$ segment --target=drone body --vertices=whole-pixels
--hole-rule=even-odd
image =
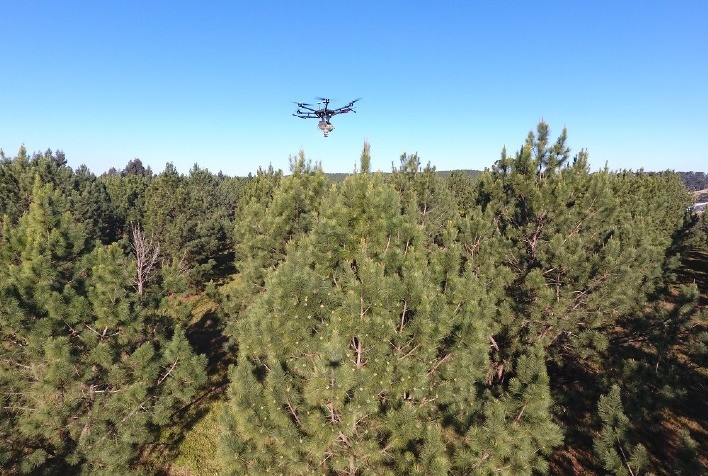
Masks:
[[[330,121],[332,117],[338,114],[345,114],[351,112],[356,112],[353,108],[354,103],[360,100],[360,98],[352,101],[345,106],[332,109],[329,108],[330,99],[324,98],[317,98],[320,102],[315,106],[305,103],[297,102],[298,110],[292,115],[303,119],[312,118],[319,118],[318,127],[323,132],[324,137],[328,137],[328,135],[334,128]],[[320,107],[323,103],[324,107]]]

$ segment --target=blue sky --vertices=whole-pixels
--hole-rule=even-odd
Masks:
[[[0,35],[0,147],[11,157],[23,143],[29,151],[62,149],[73,168],[83,163],[98,174],[138,157],[157,172],[169,161],[185,174],[193,164],[231,175],[245,175],[269,164],[288,171],[288,156],[302,150],[328,172],[351,172],[366,139],[371,143],[373,168],[388,171],[402,152],[415,152],[441,170],[490,168],[504,145],[513,152],[542,117],[555,135],[567,126],[572,150],[588,148],[592,168],[708,171],[708,2],[625,1],[488,2],[370,1],[347,2],[332,0],[325,2],[302,1],[224,2],[171,1],[73,2],[3,2]],[[358,113],[335,117],[331,137],[323,138],[314,120],[294,119],[295,101],[311,102],[315,96],[331,97],[335,106],[361,96]]]

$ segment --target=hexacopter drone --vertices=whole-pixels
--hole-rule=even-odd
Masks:
[[[316,106],[300,102],[296,102],[298,108],[296,112],[293,116],[305,119],[308,118],[319,118],[318,127],[323,133],[325,138],[334,128],[330,121],[331,117],[338,114],[345,114],[351,112],[356,112],[353,108],[354,104],[362,98],[355,99],[345,106],[333,109],[329,109],[328,106],[330,102],[330,99],[324,98],[317,98],[319,101]],[[316,109],[313,107],[320,107],[318,106],[324,103],[324,107]],[[300,108],[305,110],[303,112]]]

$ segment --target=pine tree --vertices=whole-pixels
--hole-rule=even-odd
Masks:
[[[544,454],[560,440],[555,426],[550,422],[548,386],[543,357],[519,359],[510,393],[488,376],[494,371],[490,357],[491,336],[498,330],[499,309],[506,272],[494,266],[495,250],[493,225],[475,217],[452,221],[432,235],[419,219],[426,208],[402,206],[407,194],[384,182],[380,174],[363,173],[349,177],[340,188],[330,190],[310,231],[286,248],[283,261],[266,276],[263,289],[235,322],[233,334],[238,344],[238,364],[230,371],[229,406],[225,413],[221,451],[223,467],[229,474],[467,474],[471,451],[482,446],[488,435],[474,433],[471,428],[485,420],[485,410],[499,401],[511,425],[526,404],[528,415],[516,423],[525,434],[545,433],[524,443],[523,457],[515,460],[515,467],[522,475],[543,467]]]
[[[625,415],[622,405],[619,386],[613,386],[609,393],[600,397],[598,404],[598,410],[602,425],[601,431],[594,441],[594,449],[597,456],[600,460],[604,469],[617,476],[638,476],[642,474],[649,474],[644,471],[649,462],[646,448],[640,444],[630,447],[628,441],[629,420]]]
[[[53,152],[49,149],[43,153],[35,153],[30,157],[23,145],[13,159],[4,158],[0,164],[0,216],[6,214],[9,220],[15,223],[23,213],[27,212],[33,196],[32,194],[36,178],[38,177],[41,183],[50,183],[56,189],[66,196],[70,195],[74,182],[73,171],[66,164],[66,159],[62,151]],[[69,209],[70,202],[66,201],[61,205]]]
[[[650,292],[654,290],[663,274],[672,231],[680,227],[682,215],[679,193],[651,178],[626,174],[611,174],[606,170],[590,174],[586,151],[579,152],[570,163],[565,130],[553,145],[548,147],[548,126],[543,122],[538,125],[537,135],[530,133],[520,151],[512,158],[505,153],[489,174],[484,174],[479,183],[477,201],[484,211],[492,214],[509,246],[507,264],[516,274],[514,285],[508,289],[514,314],[523,318],[510,320],[506,335],[520,349],[541,339],[549,346],[549,356],[560,363],[571,361],[585,365],[596,360],[607,345],[608,332],[617,316],[641,308]],[[646,199],[651,194],[670,199]]]
[[[370,144],[365,140],[360,160],[360,169],[361,173],[371,173],[371,165]]]
[[[104,184],[91,173],[86,166],[82,165],[75,172],[73,176],[73,187],[70,195],[71,203],[71,211],[78,221],[83,223],[87,231],[89,240],[93,241],[98,240],[105,244],[109,244],[119,239],[122,231],[114,204],[113,204]]]
[[[79,311],[86,305],[71,289],[65,289],[65,283],[79,277],[77,271],[78,258],[85,246],[85,234],[81,226],[75,223],[67,212],[62,213],[65,199],[48,184],[43,186],[37,175],[32,195],[34,198],[27,213],[21,216],[16,227],[9,221],[4,222],[1,234],[0,255],[0,319],[3,345],[0,349],[0,381],[4,390],[3,399],[2,438],[6,443],[6,459],[28,471],[42,463],[53,455],[67,451],[67,444],[64,438],[63,420],[69,417],[71,409],[61,404],[61,398],[50,390],[56,387],[70,384],[72,356],[68,345],[66,312]]]
[[[327,181],[320,167],[311,163],[301,151],[298,156],[290,158],[291,175],[281,179],[279,175],[271,170],[266,174],[260,174],[245,186],[244,198],[251,197],[249,203],[237,213],[235,220],[235,245],[237,274],[232,282],[222,288],[222,293],[231,314],[235,315],[248,305],[254,296],[263,290],[265,276],[269,270],[275,269],[284,258],[287,246],[296,240],[303,234],[310,230],[317,215],[321,199],[326,190]]]
[[[121,172],[121,176],[136,175],[142,175],[140,176],[153,175],[150,167],[145,168],[142,162],[138,157],[134,159],[129,161],[125,168]]]
[[[536,344],[528,353],[519,357],[514,369],[514,376],[508,380],[508,390],[498,398],[488,399],[484,406],[484,418],[480,423],[471,427],[467,435],[467,441],[471,442],[470,449],[459,456],[460,465],[467,471],[474,474],[504,474],[508,475],[525,474],[542,474],[547,472],[548,466],[545,457],[549,456],[553,448],[562,443],[563,438],[560,428],[552,421],[551,414],[552,401],[549,388],[549,380],[546,372],[545,353],[542,345]]]
[[[457,202],[460,213],[464,215],[469,211],[476,207],[476,193],[475,180],[472,174],[466,171],[458,170],[454,170],[445,181],[445,184],[455,198]]]
[[[141,302],[132,285],[133,264],[117,244],[95,247],[89,254],[84,227],[64,210],[67,198],[48,184],[43,186],[37,178],[29,211],[20,218],[17,226],[3,223],[0,248],[0,336],[7,345],[0,346],[0,382],[4,390],[1,438],[5,443],[2,458],[13,472],[63,473],[72,472],[125,474],[134,469],[141,449],[156,438],[159,429],[179,407],[187,403],[204,380],[205,358],[194,356],[182,331],[174,326],[149,299]]]
[[[191,261],[183,247],[190,234],[188,202],[189,202],[187,181],[185,177],[180,174],[172,163],[167,163],[163,172],[157,175],[145,192],[145,214],[141,221],[144,225],[147,234],[159,242],[166,256],[170,258],[183,259]]]
[[[22,205],[20,184],[15,174],[16,160],[8,159],[3,155],[2,161],[0,161],[0,216],[0,220],[16,220],[22,213],[21,207]]]
[[[222,191],[221,183],[217,176],[205,169],[201,169],[195,164],[190,171],[187,183],[189,200],[185,211],[191,215],[191,220],[194,224],[190,227],[193,231],[186,246],[191,249],[196,263],[204,263],[211,259],[219,257],[228,250],[233,248],[233,224],[229,217],[230,209],[234,206],[233,202],[226,201],[230,197],[221,195]]]
[[[150,184],[154,179],[151,172],[144,174],[127,174],[123,176],[119,174],[103,174],[98,178],[104,185],[115,210],[118,231],[117,236],[127,236],[132,224],[143,224],[145,213],[145,206],[146,190]]]
[[[703,253],[708,253],[708,214],[704,212],[700,215],[694,215],[689,218],[689,223],[687,223],[686,238],[684,242],[685,248],[689,251],[697,251]]]
[[[387,177],[388,181],[398,190],[401,197],[403,206],[411,213],[417,215],[419,222],[434,241],[441,241],[441,233],[447,223],[455,220],[456,214],[455,199],[450,191],[436,172],[434,167],[429,163],[422,168],[420,157],[416,154],[409,155],[404,153],[400,158],[400,166]]]
[[[243,188],[242,203],[245,207],[254,201],[257,201],[265,205],[271,202],[273,197],[273,193],[280,183],[283,177],[282,170],[275,170],[271,165],[266,169],[258,168],[255,176],[249,173]],[[304,152],[301,153],[304,157]]]
[[[196,164],[190,171],[189,176],[180,176],[173,164],[167,164],[165,170],[155,178],[145,192],[145,215],[142,220],[146,233],[160,245],[164,258],[168,261],[180,262],[188,272],[188,278],[193,285],[199,286],[208,281],[212,268],[216,264],[216,260],[232,246],[231,233],[226,231],[232,227],[229,217],[229,204],[223,202],[219,196],[219,183],[218,178],[205,169],[200,169]]]

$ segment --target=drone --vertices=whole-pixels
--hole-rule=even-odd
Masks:
[[[328,137],[328,135],[334,128],[330,121],[332,117],[338,114],[345,114],[351,112],[357,113],[353,108],[354,104],[362,98],[355,99],[345,106],[333,109],[328,108],[331,99],[323,98],[315,98],[319,101],[314,105],[298,102],[294,103],[299,107],[293,116],[305,119],[310,118],[319,118],[318,127],[323,132],[324,137]],[[323,103],[325,107],[320,107]]]

